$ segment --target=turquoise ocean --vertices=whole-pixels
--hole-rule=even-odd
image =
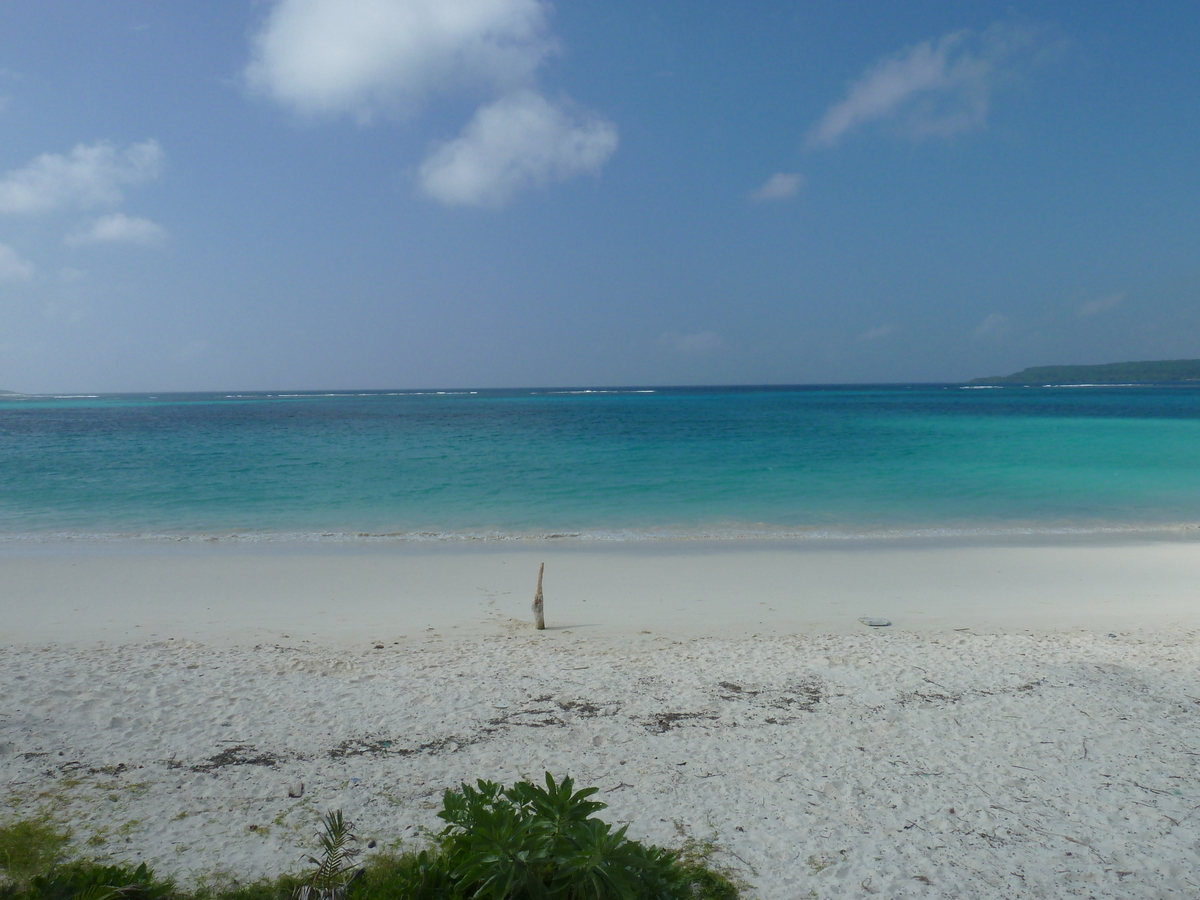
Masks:
[[[328,541],[803,537],[1188,530],[1200,525],[1200,386],[970,387],[959,385],[857,386],[628,389],[230,393],[73,396],[0,395],[0,542],[124,538]]]

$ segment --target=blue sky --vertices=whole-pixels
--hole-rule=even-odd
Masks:
[[[216,3],[8,0],[0,19],[0,388],[29,392],[955,381],[1043,364],[1200,357],[1200,9],[1194,2],[880,3],[474,0],[283,0]]]

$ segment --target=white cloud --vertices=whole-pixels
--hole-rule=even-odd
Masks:
[[[107,142],[77,146],[67,155],[47,153],[39,156],[23,168],[9,172],[0,181],[0,212],[18,214],[42,213],[68,207],[112,206],[123,200],[122,186],[148,181],[158,176],[163,164],[163,152],[156,140],[149,140],[120,150]]]
[[[379,110],[411,112],[431,94],[483,86],[504,91],[531,83],[535,69],[557,46],[548,30],[549,5],[541,0],[279,0],[253,40],[252,60],[244,72],[250,87],[299,112],[309,114],[352,112],[365,121]]]
[[[1009,333],[1010,329],[1008,317],[998,313],[989,313],[973,331],[973,337],[977,340],[989,340],[1000,341]]]
[[[686,334],[664,333],[660,338],[660,343],[680,353],[687,354],[694,354],[708,352],[714,350],[723,344],[723,338],[717,333],[710,331]]]
[[[1080,305],[1077,311],[1077,315],[1082,318],[1086,317],[1090,317],[1109,310],[1115,308],[1123,302],[1125,295],[1122,291],[1098,299],[1086,302]]]
[[[985,126],[993,92],[1027,63],[1039,42],[1035,32],[996,23],[979,35],[969,30],[951,32],[934,41],[925,41],[874,64],[851,86],[845,99],[830,108],[808,135],[808,146],[832,147],[852,130],[877,122],[889,122],[900,135],[916,140],[933,137],[947,137]]]
[[[145,218],[126,215],[122,213],[115,213],[98,218],[86,230],[69,235],[64,239],[67,244],[73,246],[96,243],[127,243],[148,246],[162,243],[166,238],[166,230],[161,226]]]
[[[858,340],[866,342],[873,342],[884,338],[892,334],[895,330],[894,326],[889,324],[885,324],[870,329],[858,336]]]
[[[0,244],[0,282],[9,281],[20,281],[29,280],[34,272],[33,264],[21,258],[11,246],[4,244]]]
[[[577,174],[597,172],[617,147],[617,129],[608,121],[592,113],[581,113],[551,103],[535,91],[519,90],[479,109],[459,137],[435,150],[419,167],[418,180],[426,194],[447,204],[497,207],[505,204],[518,190],[566,180]]]
[[[616,149],[617,129],[601,116],[575,108],[568,100],[551,104],[537,89],[537,69],[560,48],[549,28],[549,0],[276,0],[253,39],[252,58],[244,73],[250,89],[304,115],[352,115],[364,125],[380,114],[411,116],[434,97],[465,94],[485,100],[458,137],[436,148],[418,168],[417,183],[428,196],[450,205],[501,206],[518,191],[597,171]]]
[[[798,173],[775,173],[765,183],[749,195],[750,199],[755,202],[759,202],[785,199],[795,195],[805,182],[803,176]]]

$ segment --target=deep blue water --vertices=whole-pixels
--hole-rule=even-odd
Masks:
[[[945,531],[1137,528],[1200,523],[1200,387],[997,388],[903,385],[872,387],[657,389],[588,393],[526,390],[447,393],[106,395],[95,397],[0,397],[0,537],[109,534],[296,536],[330,535],[481,536],[807,535]]]

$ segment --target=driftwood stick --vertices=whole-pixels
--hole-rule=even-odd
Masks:
[[[540,565],[535,597],[532,605],[535,621],[535,629],[544,631],[545,627],[543,608],[543,592],[542,585],[544,569],[544,562]]]

